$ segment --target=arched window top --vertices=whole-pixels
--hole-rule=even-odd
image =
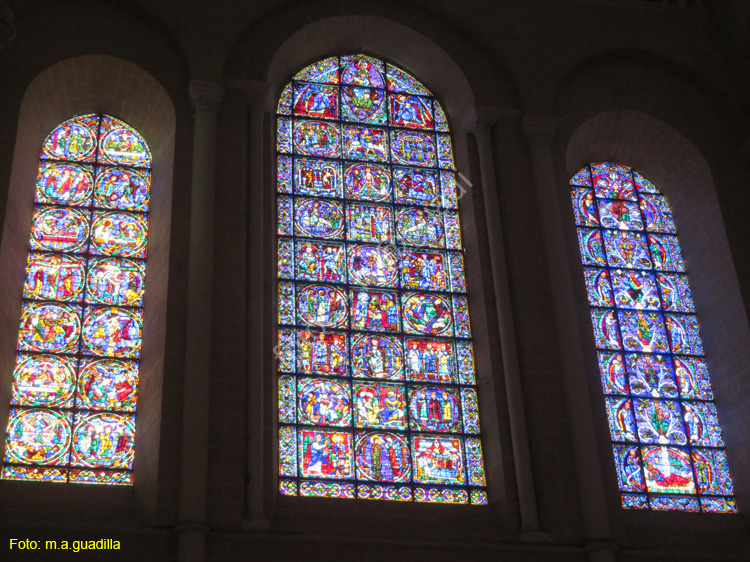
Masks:
[[[572,199],[607,411],[623,508],[735,513],[736,506],[699,329],[674,220],[667,200],[651,182],[628,167],[610,162],[599,162],[581,168],[570,181]]]
[[[143,137],[134,129],[120,120],[106,115],[89,114],[76,117],[64,122],[51,132],[44,142],[40,158],[44,159],[105,165],[115,165],[151,168],[151,153]]]
[[[326,58],[298,72],[282,92],[277,115],[278,267],[280,492],[285,495],[487,504],[480,437],[477,398],[453,156],[446,118],[441,106],[415,78],[390,63],[364,54]]]
[[[59,125],[44,141],[40,158],[22,310],[2,479],[103,484],[131,484],[135,436],[135,416],[139,376],[150,182],[151,154],[142,136],[130,126],[111,116],[90,114],[76,117]]]

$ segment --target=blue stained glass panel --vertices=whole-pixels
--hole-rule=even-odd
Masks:
[[[475,374],[475,369],[473,353],[473,347],[470,341],[456,341],[456,359],[458,368],[459,382],[462,384],[476,385]]]
[[[50,133],[44,142],[40,157],[45,159],[80,162],[94,162],[96,150],[98,144],[97,133],[100,118],[96,115],[90,114],[76,117],[63,123]]]
[[[386,87],[384,78],[385,66],[382,60],[363,55],[354,55],[350,56],[343,56],[340,63],[342,84],[348,84],[365,87],[382,88]]]
[[[661,353],[670,351],[664,326],[664,318],[660,313],[625,310],[619,309],[618,314],[623,343],[626,350],[633,351]]]
[[[442,432],[458,432],[462,430],[460,405],[461,401],[459,390],[446,387],[432,386],[416,386],[409,389],[409,408],[411,429],[419,431]]]
[[[601,231],[590,229],[579,228],[578,233],[579,245],[584,265],[596,265],[607,266],[607,259],[604,252],[604,245]]]
[[[339,64],[338,57],[329,57],[313,64],[303,69],[294,76],[295,80],[323,83],[334,84],[339,84]]]
[[[342,176],[340,163],[327,160],[312,158],[296,158],[294,162],[294,190],[296,194],[327,197],[342,197]]]
[[[406,391],[403,385],[378,382],[355,382],[352,389],[354,402],[355,426],[359,428],[371,428],[401,430],[406,429]]]
[[[448,270],[444,253],[435,251],[422,251],[402,249],[400,262],[402,286],[409,289],[441,291],[448,290],[451,280],[460,287],[464,285],[462,261],[455,266],[457,271],[454,275],[452,269]],[[453,254],[450,258],[458,263],[458,254]],[[462,290],[455,287],[454,290]]]
[[[675,398],[679,396],[679,390],[674,375],[671,360],[667,355],[637,354],[627,354],[627,361],[631,393],[636,396]]]
[[[449,132],[449,129],[446,116],[442,107],[436,100],[433,100],[435,123],[435,130],[443,132]]]
[[[277,162],[277,189],[279,193],[291,194],[293,192],[292,185],[292,159],[290,156],[282,155],[278,155]]]
[[[648,239],[654,266],[655,269],[667,271],[684,272],[685,269],[678,240],[676,236],[659,235],[649,235]]]
[[[312,83],[294,82],[294,92],[293,109],[294,115],[299,116],[320,119],[337,119],[339,115],[338,96],[338,89],[334,86],[317,83]]]
[[[336,201],[318,199],[296,198],[294,202],[294,229],[296,235],[318,238],[329,238],[333,239],[342,238],[345,226],[343,205]],[[279,232],[279,234],[292,234],[287,232]],[[286,216],[281,217],[286,221]],[[280,219],[279,224],[283,224]]]
[[[362,290],[352,290],[351,297],[351,328],[357,330],[395,332],[399,332],[401,325],[400,319],[401,311],[397,293],[390,291]]]
[[[644,310],[659,310],[661,306],[658,289],[653,274],[646,272],[630,270],[617,269],[610,271],[614,300],[616,306],[624,308],[634,308]]]
[[[386,246],[353,245],[348,248],[348,269],[350,282],[354,284],[385,287],[394,287],[398,285],[398,255],[393,248]]]
[[[576,225],[581,226],[599,226],[599,217],[596,203],[595,202],[594,193],[592,189],[578,189],[571,192],[576,221]]]
[[[427,247],[441,248],[445,247],[445,233],[441,213],[428,208],[406,207],[396,211],[396,227],[397,241],[402,244]]]
[[[456,173],[452,171],[440,170],[441,185],[443,198],[443,206],[449,209],[456,209],[459,196],[457,193]],[[466,192],[462,187],[461,195]]]
[[[402,93],[391,94],[389,96],[389,107],[390,125],[398,127],[421,129],[434,129],[434,121],[432,107],[432,100],[429,98],[410,95]]]
[[[586,187],[590,188],[593,187],[590,173],[589,166],[585,166],[578,171],[570,180],[570,186],[577,186]]]
[[[295,250],[295,269],[297,278],[301,280],[341,283],[346,282],[346,251],[344,245],[340,243],[305,240],[297,240]]]
[[[292,150],[292,120],[289,118],[280,118],[277,121],[277,151],[284,153],[290,153]]]
[[[423,205],[441,205],[441,193],[439,175],[436,170],[427,169],[394,167],[393,170],[395,199],[396,203]]]
[[[368,432],[357,435],[356,453],[357,473],[364,480],[398,482],[408,482],[411,475],[411,462],[407,440],[401,434],[390,432]],[[410,490],[397,490],[397,497],[388,497],[388,499],[402,499],[406,493],[409,499],[411,495]],[[387,496],[391,495],[386,492]]]
[[[704,359],[693,357],[673,357],[675,373],[682,398],[696,398],[704,400],[713,400],[713,394],[711,389],[707,367]]]
[[[409,166],[415,166],[436,167],[438,163],[436,142],[434,134],[416,131],[404,130],[393,130],[390,132],[391,152],[393,162]]]
[[[639,447],[630,445],[614,445],[613,449],[617,470],[618,479],[621,491],[632,492],[646,492],[646,487],[643,474],[643,470]]]
[[[376,201],[389,201],[391,194],[391,175],[388,167],[380,164],[371,163],[345,164],[344,181],[345,191],[347,197],[352,199]]]
[[[347,375],[348,347],[347,337],[345,334],[310,330],[298,330],[297,335],[296,364],[296,371],[306,374],[318,374],[336,376],[343,376]]]
[[[684,421],[691,444],[699,446],[720,447],[724,446],[719,427],[716,409],[712,403],[696,402],[683,402],[682,404]]]
[[[277,111],[278,290],[278,378],[280,494],[322,498],[350,498],[488,505],[481,446],[475,369],[457,202],[466,190],[457,181],[446,115],[424,86],[404,71],[366,54],[327,58],[300,71],[282,92]],[[599,233],[599,254],[606,265],[602,239]]]
[[[303,155],[327,157],[339,157],[341,152],[341,135],[339,127],[337,124],[325,121],[305,120],[294,120],[293,143],[294,151]],[[280,147],[279,152],[285,152]]]
[[[682,445],[686,445],[688,440],[686,435],[678,402],[667,400],[640,399],[633,399],[639,441],[643,443],[652,443]]]
[[[402,380],[404,376],[404,358],[402,344],[398,337],[380,334],[357,334],[352,336],[351,347],[352,376],[358,378],[368,378],[394,380]]]
[[[617,317],[615,310],[592,308],[591,314],[597,348],[602,349],[622,349]]]
[[[586,282],[589,302],[592,306],[614,306],[614,301],[612,295],[612,290],[610,284],[610,279],[609,270],[596,268],[584,268],[584,274]]]
[[[619,200],[599,200],[597,205],[602,226],[606,228],[624,230],[643,230],[643,224],[637,203]]]
[[[292,111],[292,101],[293,97],[292,92],[293,88],[291,82],[284,87],[277,106],[277,113],[283,115],[290,115]]]
[[[94,182],[93,177],[93,166],[82,164],[51,162],[41,162],[37,183],[36,202],[54,204],[76,206],[84,206],[89,204]]]
[[[361,87],[349,85],[341,88],[341,102],[343,119],[351,121],[369,124],[382,125],[386,123],[386,113],[385,92],[381,89]]]
[[[453,317],[450,298],[433,294],[419,293],[406,293],[401,296],[404,315],[404,328],[406,332],[419,335],[448,336],[453,336]]]
[[[406,338],[404,343],[406,359],[406,375],[408,380],[415,381],[447,383],[454,382],[456,370],[456,360],[453,343],[442,339]]]
[[[600,371],[612,438],[614,449],[619,484],[624,508],[730,513],[736,511],[721,433],[709,378],[692,297],[686,275],[670,207],[654,185],[625,166],[604,162],[584,167],[571,179],[573,204],[597,347],[616,351],[598,351]],[[604,261],[599,254],[602,245],[607,255]],[[625,353],[619,351],[618,330]],[[606,274],[613,293],[607,293]],[[697,494],[708,494],[722,497],[704,498]]]
[[[645,234],[623,231],[604,230],[604,240],[608,262],[610,266],[619,267],[646,269],[650,269],[652,265],[648,250]]]
[[[342,125],[342,133],[343,157],[355,160],[367,160],[377,162],[387,162],[389,159],[388,146],[388,137],[387,130],[382,128],[353,125]]]
[[[641,194],[640,199],[640,208],[644,216],[646,230],[653,232],[659,232],[675,234],[676,232],[671,210],[664,196],[660,195]]]
[[[344,381],[332,379],[314,379],[300,378],[297,382],[297,412],[299,423],[310,425],[327,426],[337,426],[346,427],[351,425],[352,407],[352,399],[348,384]]]
[[[391,207],[385,206],[370,205],[362,203],[350,203],[347,208],[348,227],[347,232],[347,239],[355,241],[378,243],[389,243],[393,241],[393,219]]]
[[[629,389],[624,357],[621,352],[605,352],[599,351],[598,356],[600,373],[605,394],[629,394]]]
[[[626,200],[637,201],[631,172],[629,168],[616,164],[608,162],[593,164],[590,166],[591,170],[592,182],[597,197],[602,198],[622,199]]]

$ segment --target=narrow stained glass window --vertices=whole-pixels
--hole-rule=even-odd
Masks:
[[[151,154],[142,136],[128,125],[110,116],[89,114],[63,122],[46,138],[41,151],[25,284],[2,478],[12,480],[132,485],[136,406],[139,372],[150,181]]]
[[[652,183],[626,166],[603,161],[583,168],[571,178],[572,199],[594,332],[620,490],[624,508],[729,513],[737,511],[732,486],[691,293],[669,204]]]
[[[300,71],[283,91],[278,106],[277,126],[279,389],[280,492],[285,495],[475,504],[487,504],[481,445],[474,364],[457,205],[455,169],[445,113],[429,91],[408,73],[382,60],[362,55],[327,58]]]

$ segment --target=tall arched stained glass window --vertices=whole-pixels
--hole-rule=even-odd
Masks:
[[[672,214],[665,197],[648,180],[625,166],[603,161],[583,168],[570,180],[575,215],[608,418],[618,479],[624,508],[714,512],[736,512],[732,486],[697,321]]]
[[[457,202],[455,171],[447,120],[440,105],[414,77],[387,62],[363,55],[329,57],[298,72],[282,92],[277,117],[279,390],[280,492],[287,495],[483,504],[487,502],[479,429],[474,367]]]
[[[132,484],[136,403],[138,383],[149,201],[151,154],[142,136],[126,124],[108,115],[80,115],[61,124],[46,138],[41,152],[27,266],[4,463],[2,474],[3,479],[104,484]]]

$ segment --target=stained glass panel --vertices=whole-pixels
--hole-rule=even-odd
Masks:
[[[42,146],[30,243],[16,365],[14,369],[9,428],[2,479],[90,484],[131,485],[135,435],[135,414],[138,394],[140,353],[149,203],[151,153],[143,137],[129,125],[107,115],[83,115],[65,122],[51,132]]]
[[[732,513],[736,508],[722,439],[692,297],[669,204],[652,183],[625,166],[604,162],[584,167],[570,180],[572,201],[596,343],[607,412],[622,503],[624,508]]]
[[[459,217],[457,211],[458,187],[446,115],[427,89],[407,73],[374,57],[356,55],[327,58],[300,71],[282,92],[277,117],[278,321],[279,491],[281,495],[484,505],[488,503],[480,437],[479,409]],[[607,266],[604,241],[597,230],[598,246],[599,266]],[[604,274],[610,297],[607,306],[614,307],[608,272]],[[128,304],[114,300],[99,303],[123,308]],[[610,311],[617,331],[617,311]]]

